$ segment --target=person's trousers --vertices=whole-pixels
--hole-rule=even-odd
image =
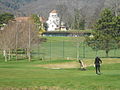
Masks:
[[[95,65],[96,70],[96,74],[100,73],[100,65]]]

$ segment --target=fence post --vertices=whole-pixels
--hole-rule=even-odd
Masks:
[[[85,58],[85,45],[83,41],[83,58]]]
[[[51,51],[51,45],[52,47],[51,42],[50,40],[50,61],[51,59],[52,54]]]
[[[38,45],[38,59],[40,59],[39,47],[39,42]]]
[[[76,47],[77,51],[77,60],[79,60],[79,42],[77,42],[77,49]]]
[[[63,60],[64,58],[64,39],[63,41]]]

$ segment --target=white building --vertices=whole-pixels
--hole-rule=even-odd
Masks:
[[[48,22],[47,20],[48,27],[48,31],[55,31],[60,29],[60,19],[56,10],[52,10],[49,15]]]

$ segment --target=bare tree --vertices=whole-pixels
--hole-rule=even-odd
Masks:
[[[114,12],[115,16],[118,16],[120,13],[120,0],[108,0],[108,2],[105,2],[109,4],[105,7],[111,8]]]
[[[37,29],[31,18],[30,18],[26,21],[20,21],[22,22],[14,21],[10,21],[6,27],[5,27],[3,31],[0,31],[0,47],[1,45],[0,49],[4,50],[3,51],[3,53],[5,57],[5,62],[9,61],[7,60],[10,59],[12,49],[14,51],[16,51],[16,59],[18,59],[18,54],[17,50],[20,49],[26,49],[27,53],[27,58],[28,56],[29,61],[31,61],[31,51],[32,45],[37,44],[35,43],[40,43],[41,41],[40,37],[38,35],[38,30],[35,29]]]
[[[38,42],[40,42],[40,37],[38,35],[38,30],[35,29],[37,29],[34,23],[30,17],[28,21],[23,21],[20,23],[19,24],[19,43],[18,41],[19,45],[19,46],[17,47],[26,49],[27,53],[28,60],[31,61],[31,51],[32,45],[33,45]]]
[[[89,25],[90,23],[90,27],[92,30],[94,26],[96,22],[96,21],[99,17],[101,12],[102,11],[104,6],[105,0],[101,0],[99,1],[100,5],[99,3],[98,7],[95,8],[93,15],[89,20],[90,20]]]
[[[63,20],[66,15],[67,9],[68,9],[66,5],[64,4],[60,4],[56,6],[57,11],[58,10],[60,18],[60,22],[59,27],[60,25],[60,29],[61,31],[61,27],[62,21],[65,21]]]
[[[1,42],[1,49],[3,50],[3,54],[5,58],[5,62],[7,62],[8,61],[8,58],[9,58],[10,61],[10,56],[11,56],[11,50],[15,48],[15,44],[14,43],[15,43],[15,33],[14,32],[15,23],[14,22],[10,21],[4,29],[3,31],[1,31],[1,40],[0,41]],[[9,56],[9,57],[8,57]]]

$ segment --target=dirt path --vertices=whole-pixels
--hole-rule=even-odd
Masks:
[[[79,63],[75,62],[67,62],[65,63],[54,64],[50,64],[38,65],[36,66],[39,67],[50,68],[54,69],[67,68],[75,68],[79,67]]]
[[[80,66],[80,64],[76,61],[72,62],[61,63],[55,64],[46,64],[36,65],[36,67],[40,67],[47,68],[56,69],[69,68],[79,68]],[[104,65],[105,64],[109,64],[116,63],[120,63],[120,59],[113,59],[109,58],[111,59],[107,58],[109,59],[102,59]],[[86,67],[91,66],[95,65],[94,64],[94,60],[83,60],[84,63]]]

